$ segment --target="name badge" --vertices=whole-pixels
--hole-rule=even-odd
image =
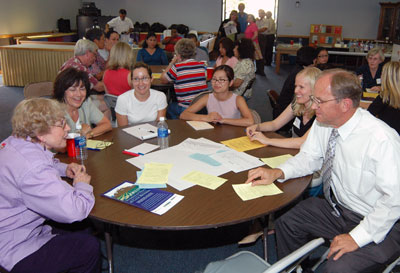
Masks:
[[[296,128],[300,129],[300,126],[301,122],[299,118],[300,117],[296,117],[293,123],[293,124]]]
[[[379,79],[376,79],[377,84],[381,84],[381,78],[377,78]]]

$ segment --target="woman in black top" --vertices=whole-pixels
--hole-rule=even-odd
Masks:
[[[382,90],[379,95],[372,103],[367,110],[372,114],[385,122],[394,129],[400,134],[400,62],[388,62],[383,66],[382,79]]]
[[[254,125],[247,127],[246,132],[251,141],[256,140],[264,144],[285,148],[300,148],[301,145],[305,140],[315,118],[315,112],[311,109],[312,101],[310,98],[316,79],[321,72],[318,68],[312,67],[307,67],[297,74],[295,82],[295,95],[291,104],[274,120]],[[274,131],[278,130],[295,117],[292,127],[293,137],[291,138],[268,138],[261,132],[270,131]]]
[[[381,77],[383,62],[385,58],[382,50],[376,48],[372,48],[368,53],[366,57],[368,64],[362,66],[357,69],[356,73],[359,77],[362,83],[363,90],[367,89],[367,88],[377,92],[381,90]]]

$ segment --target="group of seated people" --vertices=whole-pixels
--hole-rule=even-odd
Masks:
[[[367,56],[368,64],[357,72],[362,78],[363,87],[381,92],[368,109],[371,115],[358,108],[361,91],[359,78],[343,70],[327,70],[328,53],[323,49],[318,51],[304,47],[299,50],[296,67],[283,88],[291,89],[292,94],[280,93],[291,98],[274,120],[256,124],[245,99],[251,95],[251,91],[242,88],[252,79],[245,72],[254,71],[254,45],[249,39],[243,39],[231,44],[222,39],[220,43],[220,57],[211,79],[212,92],[208,92],[206,63],[194,59],[197,47],[194,41],[188,38],[179,39],[174,46],[174,56],[161,76],[161,81],[174,84],[177,102],[168,103],[164,93],[150,88],[153,78],[150,66],[141,61],[131,67],[132,51],[128,43],[118,42],[115,32],[99,35],[95,34],[77,42],[74,56],[63,65],[54,83],[54,100],[39,98],[22,101],[16,108],[12,120],[13,134],[3,142],[0,148],[0,180],[5,181],[0,194],[1,207],[0,235],[1,251],[8,254],[0,259],[0,265],[13,272],[23,272],[28,268],[34,272],[42,272],[44,267],[50,271],[99,272],[101,259],[98,240],[86,233],[67,232],[50,227],[44,222],[49,219],[66,224],[85,219],[94,205],[93,187],[84,166],[73,163],[66,165],[53,158],[52,150],[65,149],[67,133],[79,130],[87,138],[96,137],[113,129],[99,92],[105,91],[119,96],[115,108],[118,126],[156,121],[167,115],[185,120],[195,120],[246,127],[246,133],[250,140],[285,148],[302,148],[300,155],[280,169],[267,170],[261,168],[250,171],[247,183],[268,184],[278,179],[287,179],[296,175],[305,175],[321,169],[331,127],[338,128],[342,138],[340,158],[351,157],[352,144],[368,139],[368,145],[384,148],[384,152],[375,151],[383,157],[388,154],[393,168],[389,171],[364,147],[359,144],[356,152],[370,160],[358,178],[375,181],[375,177],[387,176],[385,170],[395,179],[399,178],[398,157],[392,148],[399,148],[396,138],[400,132],[399,112],[400,106],[400,62],[389,62],[383,65],[384,57],[379,50],[371,50]],[[354,192],[361,208],[349,206],[347,201],[353,198],[342,194],[339,188],[334,189],[334,201],[341,203],[338,210],[347,216],[352,209],[358,217],[355,222],[328,217],[339,231],[331,234],[322,233],[333,240],[329,258],[346,253],[355,253],[367,249],[380,249],[382,240],[392,240],[392,233],[399,229],[390,213],[397,209],[385,205],[393,198],[389,193],[393,188],[393,183],[386,186],[378,179],[367,188],[374,193],[344,184],[343,192]],[[290,213],[277,222],[278,254],[282,257],[301,245],[308,238],[314,219],[302,229],[300,219],[308,218],[301,214]],[[269,139],[262,132],[278,130],[292,120],[292,138]],[[143,61],[158,51],[155,37],[149,34],[144,45]],[[330,204],[312,199],[307,206],[300,204],[297,209],[330,209]],[[377,222],[383,222],[380,216],[368,215],[381,212],[390,220],[380,233],[376,231]],[[349,164],[337,168],[358,170],[361,164],[345,161]],[[292,223],[304,233],[299,235],[289,230]],[[397,135],[387,126],[372,116],[380,118],[397,131]],[[394,258],[388,254],[382,258],[381,265]],[[61,175],[73,180],[71,185],[62,180]],[[341,244],[342,240],[352,240],[350,246]],[[363,195],[368,196],[372,201],[361,200]],[[193,99],[201,94],[201,98],[192,104]],[[374,265],[380,262],[367,257]],[[302,172],[293,170],[304,165]],[[345,232],[346,238],[338,237],[341,232]],[[208,111],[204,114],[198,113],[204,108]],[[373,124],[375,130],[369,130],[369,124]],[[336,181],[344,177],[339,175],[334,177]],[[305,159],[306,154],[315,161]],[[352,264],[349,257],[345,265]],[[366,220],[358,225],[365,215]],[[350,144],[345,143],[348,135]],[[382,196],[389,196],[386,202]],[[312,235],[321,233],[316,231]]]

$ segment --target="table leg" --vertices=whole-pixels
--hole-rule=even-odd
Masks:
[[[112,245],[112,240],[111,229],[109,225],[106,225],[105,230],[105,237],[106,247],[107,257],[109,268],[109,273],[113,273],[113,262]]]
[[[276,66],[276,74],[279,74],[280,70],[281,54],[278,50],[276,53],[276,58],[275,62]]]
[[[268,262],[268,238],[269,218],[270,216],[268,215],[266,216],[265,216],[262,222],[263,232],[263,239],[264,257],[265,261]]]

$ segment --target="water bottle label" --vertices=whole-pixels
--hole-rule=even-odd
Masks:
[[[165,128],[158,128],[158,137],[163,137],[161,138],[168,137],[168,130]]]
[[[86,138],[84,136],[79,136],[81,137],[77,137],[75,140],[75,145],[78,147],[86,147]]]

